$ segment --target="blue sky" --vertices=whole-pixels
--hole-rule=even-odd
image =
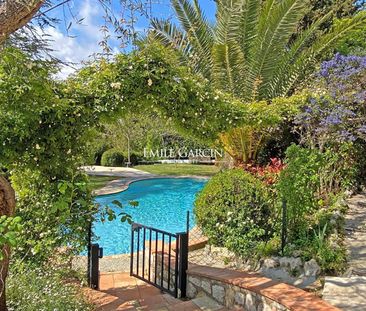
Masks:
[[[89,56],[102,51],[98,43],[102,40],[103,35],[100,29],[105,23],[103,18],[104,12],[98,0],[71,0],[68,5],[57,8],[49,13],[52,17],[56,17],[62,21],[53,27],[45,27],[45,33],[51,37],[52,41],[51,45],[54,51],[53,54],[64,62],[74,63],[79,64],[73,67],[79,66],[82,61],[88,60]],[[152,8],[153,16],[160,18],[170,18],[174,16],[173,11],[168,0],[153,0],[155,3]],[[213,0],[199,0],[200,3],[206,15],[210,20],[214,20],[215,8],[215,4]],[[148,21],[143,18],[138,18],[137,27],[141,32],[148,28]],[[61,72],[60,77],[64,78],[75,70],[71,67],[64,67]],[[116,53],[120,51],[118,39],[110,42],[114,52]],[[119,0],[112,0],[114,10],[117,14],[119,9],[118,4]],[[85,20],[80,24],[75,23],[75,21],[82,18]],[[72,23],[70,30],[67,29],[71,21]]]

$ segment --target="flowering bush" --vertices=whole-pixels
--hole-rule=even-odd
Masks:
[[[319,72],[315,83],[318,87],[314,92],[314,96],[310,98],[308,104],[303,107],[303,111],[296,117],[295,123],[304,143],[313,148],[318,146],[321,151],[327,145],[335,146],[345,142],[355,142],[357,139],[366,140],[366,112],[364,108],[366,101],[366,57],[350,56],[343,56],[338,54],[331,60],[323,63]]]
[[[344,56],[340,54],[336,54],[332,60],[323,62],[319,73],[320,81],[322,78],[326,88],[333,99],[343,103],[349,103],[366,104],[366,56]]]
[[[272,236],[274,228],[272,197],[269,189],[263,182],[251,174],[241,169],[237,168],[232,170],[225,171],[214,176],[207,184],[203,190],[199,195],[195,203],[195,213],[198,224],[214,245],[224,246],[238,254],[243,255],[253,254],[256,247],[264,241],[268,241]]]
[[[278,158],[270,158],[270,163],[265,166],[262,166],[250,164],[243,164],[239,166],[243,168],[243,169],[262,179],[268,184],[270,185],[275,183],[278,179],[279,175],[284,168],[285,166],[282,160]]]

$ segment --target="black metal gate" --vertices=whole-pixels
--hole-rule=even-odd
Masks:
[[[135,277],[162,290],[176,297],[186,298],[187,275],[186,271],[188,267],[188,232],[174,234],[161,230],[136,223],[132,224],[131,246],[130,275]]]

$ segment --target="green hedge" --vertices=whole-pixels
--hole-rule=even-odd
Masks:
[[[268,241],[272,237],[273,225],[272,211],[273,211],[273,201],[268,187],[261,181],[252,175],[240,169],[233,169],[215,175],[207,184],[197,198],[195,205],[195,213],[198,224],[209,238],[212,244],[220,246],[224,246],[238,254],[243,255],[253,254],[254,248],[264,241]]]
[[[109,149],[103,153],[101,160],[101,165],[104,166],[111,166],[109,167],[116,166],[123,166],[125,162],[125,157],[122,151],[121,151],[117,149]]]

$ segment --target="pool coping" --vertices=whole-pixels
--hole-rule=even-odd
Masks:
[[[211,176],[187,175],[178,176],[164,175],[159,175],[151,174],[151,175],[140,177],[123,179],[123,176],[116,176],[116,179],[109,182],[103,187],[99,189],[93,191],[93,196],[103,196],[115,194],[123,192],[127,190],[131,184],[140,181],[154,179],[202,179],[207,180],[211,178]]]

